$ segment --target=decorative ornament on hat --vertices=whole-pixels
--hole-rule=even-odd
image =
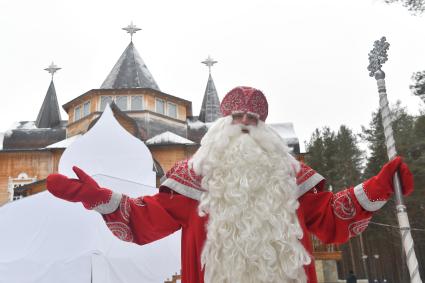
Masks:
[[[258,115],[260,120],[265,121],[267,117],[268,113],[268,105],[267,100],[263,93],[259,90],[251,87],[240,86],[233,89],[229,92],[226,95],[223,99],[220,107],[223,116],[228,116],[235,112],[241,112],[254,113]]]

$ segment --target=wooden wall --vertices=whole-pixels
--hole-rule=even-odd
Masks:
[[[0,151],[0,205],[8,201],[9,200],[8,185],[9,177],[13,178],[17,178],[20,173],[26,173],[30,178],[35,177],[39,180],[45,179],[49,173],[57,172],[59,159],[63,151],[64,150],[53,149],[51,150],[18,151]]]
[[[67,137],[72,136],[82,132],[84,128],[87,128],[88,124],[99,115],[100,107],[100,96],[104,95],[107,96],[120,96],[143,95],[144,110],[155,112],[155,99],[158,98],[162,99],[166,103],[171,102],[177,105],[177,120],[186,121],[187,116],[192,114],[191,104],[186,101],[173,96],[158,92],[144,89],[134,89],[110,90],[96,89],[88,92],[67,104],[66,105],[66,109],[69,119],[69,124],[67,128]],[[90,114],[87,116],[77,121],[74,121],[74,111],[76,107],[81,106],[88,101],[90,101]]]
[[[169,146],[150,146],[149,148],[153,156],[160,164],[163,169],[165,173],[178,161],[189,158],[193,155],[197,148],[197,146],[173,145]]]

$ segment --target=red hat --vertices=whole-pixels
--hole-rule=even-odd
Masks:
[[[232,114],[234,112],[249,112],[258,114],[260,120],[265,121],[267,117],[268,113],[268,104],[266,99],[264,95],[260,90],[249,87],[241,86],[233,89],[225,95],[221,103],[220,109],[223,116],[227,116]]]

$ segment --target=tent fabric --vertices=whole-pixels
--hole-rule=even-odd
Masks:
[[[70,203],[56,198],[46,191],[14,202],[9,203],[0,208],[0,224],[3,229],[0,244],[0,283],[53,282],[92,282],[113,283],[124,282],[128,283],[155,282],[161,283],[174,274],[180,272],[180,232],[148,245],[142,246],[121,241],[109,231],[102,218],[97,212],[85,210],[80,203]],[[148,188],[134,183],[124,183],[120,179],[118,187],[114,190],[124,192],[132,197],[154,193],[152,188]],[[108,180],[103,176],[99,182],[117,183],[117,179]]]

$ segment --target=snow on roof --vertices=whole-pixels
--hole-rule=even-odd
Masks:
[[[294,127],[292,123],[288,122],[289,123],[278,123],[268,124],[268,126],[269,126],[275,130],[288,144],[294,144],[299,143],[299,141],[294,129]]]
[[[4,134],[4,136],[8,137],[12,135],[13,131],[14,130],[18,128],[21,124],[20,122],[14,122]]]
[[[190,129],[195,130],[202,129],[200,128],[207,127],[208,129],[215,123],[213,122],[209,122],[205,123],[199,120],[194,120],[196,121],[191,120],[187,120],[187,124]]]
[[[188,127],[192,129],[195,129],[196,130],[204,127],[205,125],[205,123],[199,120],[194,121],[192,120],[187,120]]]
[[[20,127],[19,125],[17,129],[37,129],[37,126],[35,125],[35,121],[23,121],[21,122],[20,123]]]
[[[67,147],[81,136],[81,134],[80,134],[73,136],[52,144],[45,147],[48,148],[67,148]]]
[[[4,134],[4,136],[9,137],[11,136],[14,130],[36,130],[51,129],[49,128],[38,128],[35,123],[35,121],[20,121],[18,122],[14,122]]]
[[[163,133],[162,133],[151,138],[146,141],[146,144],[150,145],[169,144],[194,144],[194,142],[171,132],[167,131]]]

